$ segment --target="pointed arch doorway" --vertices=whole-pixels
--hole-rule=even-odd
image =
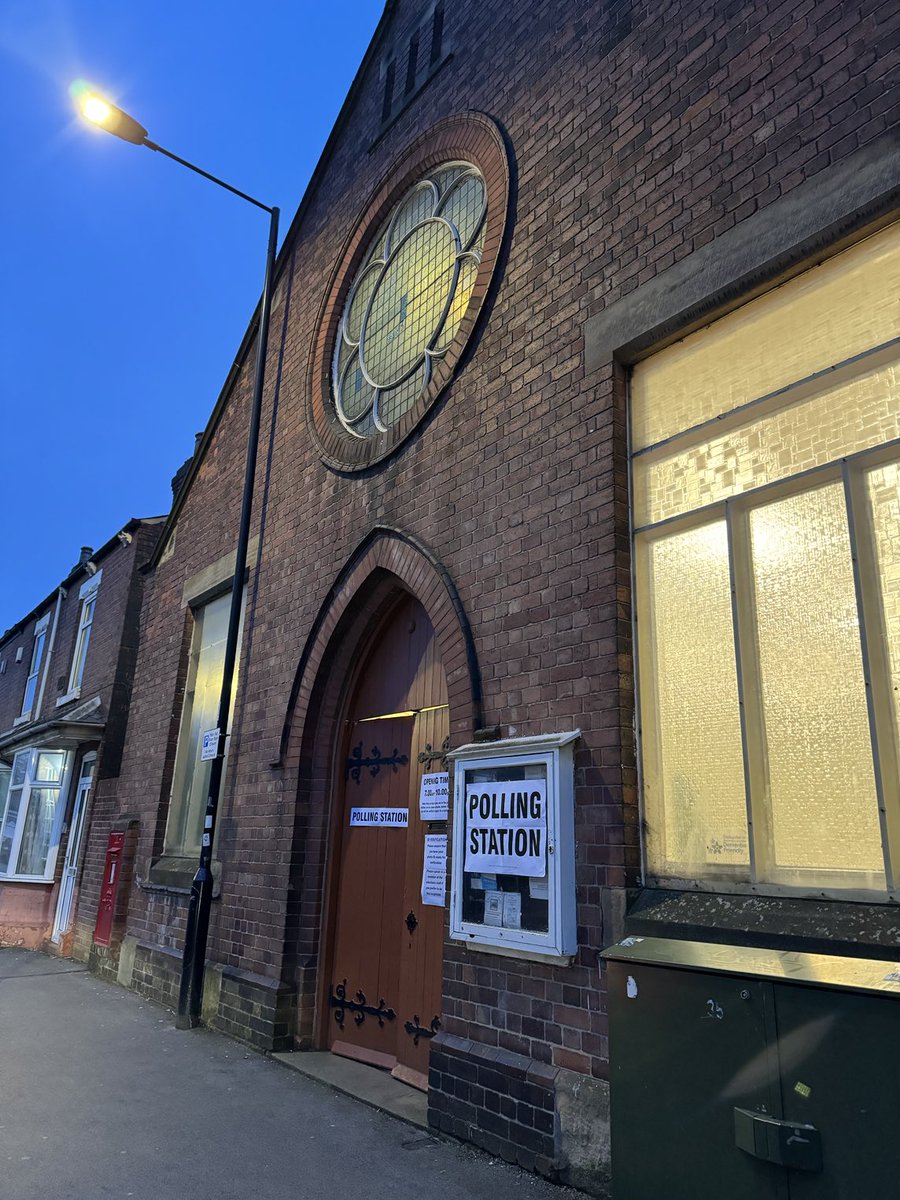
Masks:
[[[351,695],[335,779],[333,802],[335,819],[328,984],[325,998],[326,1046],[333,1052],[388,1069],[399,1079],[426,1090],[429,1042],[441,1021],[444,907],[423,904],[421,893],[426,834],[447,835],[446,822],[426,822],[420,819],[419,797],[422,774],[447,770],[441,758],[449,729],[447,687],[433,626],[421,603],[406,594],[374,633]]]

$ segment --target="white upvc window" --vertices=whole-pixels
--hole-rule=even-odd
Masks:
[[[60,698],[64,701],[72,698],[79,693],[82,681],[90,636],[94,618],[97,596],[103,572],[99,571],[84,583],[80,590],[81,608],[67,696]]]
[[[574,955],[577,949],[575,875],[573,746],[580,733],[574,732],[467,745],[451,753],[455,769],[450,937],[476,947],[487,947],[522,957],[557,961]]]
[[[18,751],[14,758],[4,798],[0,793],[0,878],[36,882],[52,882],[59,842],[72,755],[65,751],[40,748],[29,748]]]
[[[26,683],[21,714],[21,718],[27,718],[31,716],[36,694],[46,640],[50,614],[48,612],[38,620],[35,626],[33,647],[29,672]]]

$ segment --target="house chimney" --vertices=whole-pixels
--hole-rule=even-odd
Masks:
[[[93,552],[93,548],[89,546],[82,546],[81,548],[78,562],[74,565],[70,572],[70,574],[82,567],[91,559]]]
[[[202,431],[195,435],[195,445],[193,454],[187,458],[172,478],[171,483],[173,502],[177,497],[183,483],[196,453],[203,435]]]

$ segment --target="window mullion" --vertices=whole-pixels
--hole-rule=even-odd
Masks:
[[[7,868],[8,875],[15,876],[19,874],[18,865],[23,833],[31,800],[32,780],[36,764],[36,751],[32,750],[29,754],[25,777],[22,783],[21,797],[18,810],[15,830],[13,836]]]
[[[725,502],[726,526],[728,540],[735,658],[746,797],[751,883],[759,882],[760,865],[768,866],[772,860],[770,828],[764,801],[767,793],[765,752],[758,666],[755,648],[755,623],[753,613],[752,565],[746,511],[731,500]]]
[[[57,787],[54,821],[51,830],[51,837],[47,856],[44,867],[44,877],[52,880],[55,872],[65,815],[73,785],[74,754],[68,751],[64,758],[63,767]]]
[[[873,767],[882,841],[886,887],[892,893],[895,886],[891,858],[892,843],[900,847],[900,803],[897,753],[889,725],[879,720],[879,713],[891,715],[890,682],[881,660],[870,652],[869,623],[877,644],[886,645],[886,634],[881,627],[880,600],[875,589],[879,576],[870,523],[867,518],[867,503],[861,487],[861,473],[852,469],[850,462],[843,460],[842,474],[847,513],[865,690],[873,760]],[[887,799],[892,801],[889,814]]]

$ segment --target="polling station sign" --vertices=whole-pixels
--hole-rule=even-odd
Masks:
[[[498,874],[538,877],[546,873],[547,829],[547,809],[546,782],[542,780],[520,780],[510,782],[467,785],[465,802],[465,871],[480,874]]]
[[[351,808],[349,823],[351,827],[365,827],[404,828],[408,827],[408,808],[389,807],[391,808]]]

